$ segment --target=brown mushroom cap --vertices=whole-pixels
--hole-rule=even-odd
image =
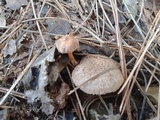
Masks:
[[[80,64],[76,66],[72,73],[72,77],[73,81],[76,86],[80,86],[80,89],[86,93],[91,94],[100,94],[98,95],[114,92],[118,90],[122,84],[124,80],[121,72],[119,68],[119,66],[117,62],[107,57],[100,57],[90,56],[86,56],[81,60]],[[100,74],[102,75],[96,76],[99,74]],[[91,79],[92,77],[96,77],[92,79]],[[104,73],[102,74],[100,73]],[[89,80],[90,79],[92,80]]]
[[[57,48],[60,53],[67,53],[75,51],[79,46],[79,41],[78,40],[73,37],[75,36],[70,35],[66,35],[57,40],[56,41],[55,43]]]

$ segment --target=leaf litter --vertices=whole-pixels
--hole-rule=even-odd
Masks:
[[[160,4],[159,0],[137,1],[139,0],[126,0],[122,1],[110,0],[60,0],[52,1],[48,0],[28,1],[13,0],[11,1],[7,0],[0,3],[0,90],[1,95],[0,104],[0,119],[59,119],[78,119],[82,120],[93,119],[127,119],[131,120],[154,119],[159,119],[159,81],[160,72],[159,65],[160,60],[159,53],[159,21],[160,11],[159,13]],[[99,57],[104,56],[104,58],[108,57],[119,63],[119,67],[125,80],[122,86],[117,91],[103,95],[99,95],[87,94],[80,89],[83,85],[79,85],[75,86],[72,73],[86,56],[96,56],[95,64],[101,64],[97,62]],[[68,38],[65,38],[66,35],[73,36],[80,44],[79,48],[72,52],[76,60],[76,64],[73,64],[72,60],[64,53],[59,52],[55,43],[63,37],[65,42]],[[104,76],[98,70],[93,77],[94,78]],[[86,85],[92,88],[92,79],[89,79]],[[93,72],[98,69],[90,66]],[[97,102],[102,106],[97,107]],[[90,74],[89,70],[84,74]],[[92,61],[83,61],[87,63]],[[104,73],[110,74],[104,70]],[[79,81],[81,82],[82,77]]]

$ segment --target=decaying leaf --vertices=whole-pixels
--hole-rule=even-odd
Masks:
[[[158,117],[153,117],[155,118],[148,119],[151,120],[158,120]]]
[[[27,3],[27,0],[6,0],[7,4],[7,8],[8,7],[13,10],[16,10],[20,8],[21,6],[26,5],[27,5],[28,1]]]
[[[14,55],[12,54],[16,53],[17,50],[16,45],[16,41],[12,39],[8,42],[7,46],[3,49],[3,56],[6,57],[8,55]]]
[[[67,100],[68,96],[67,94],[69,93],[70,89],[68,85],[69,84],[67,84],[63,82],[61,85],[61,88],[60,88],[58,96],[57,95],[55,99],[57,106],[56,105],[57,109],[61,109],[65,107],[66,103],[66,98]]]
[[[62,20],[57,21],[55,20],[48,20],[46,21],[48,25],[47,31],[48,29],[48,32],[56,34],[60,34],[64,35],[69,33],[71,29],[71,27],[70,23],[67,22]]]
[[[45,88],[48,83],[48,73],[47,68],[48,66],[47,61],[53,62],[54,60],[54,55],[55,47],[54,47],[48,51],[45,52],[41,55],[39,57],[35,62],[32,67],[36,67],[39,68],[39,72],[38,81],[35,87],[35,90],[31,89],[30,89],[26,91],[25,92],[26,97],[27,95],[28,102],[32,104],[38,101],[42,102],[41,103],[41,109],[44,113],[48,115],[52,113],[54,109],[54,106],[50,103],[52,103],[52,99],[49,98],[48,94],[45,90]],[[30,72],[29,74],[30,70],[29,69],[28,74],[28,76],[25,76],[23,79],[23,83],[25,84],[28,82],[24,79],[29,78]],[[27,80],[30,81],[32,80]],[[28,83],[30,83],[29,81]]]
[[[127,13],[128,13],[127,15],[128,18],[131,18],[129,14],[130,14],[132,14],[134,18],[136,17],[138,9],[138,4],[137,6],[138,1],[136,0],[123,0],[123,1],[127,6],[128,7],[129,11],[126,9],[126,8],[123,10]],[[130,11],[131,12],[129,13],[128,12]]]
[[[8,109],[4,109],[0,111],[0,119],[2,120],[6,120],[8,115]]]
[[[41,111],[48,115],[53,113],[53,112],[55,108],[54,104],[55,105],[59,107],[57,108],[62,108],[65,106],[66,102],[67,94],[69,91],[70,90],[68,85],[64,83],[63,82],[60,88],[59,93],[56,97],[57,98],[52,98],[50,97],[48,92],[45,90],[46,86],[50,83],[49,80],[52,79],[53,84],[57,79],[59,75],[59,70],[56,64],[52,68],[51,70],[55,71],[53,72],[49,72],[53,74],[51,75],[50,75],[48,70],[49,64],[48,62],[54,62],[54,55],[55,47],[54,47],[47,52],[45,52],[41,55],[39,57],[35,62],[32,67],[35,67],[39,69],[39,74],[37,74],[38,76],[36,80],[37,80],[36,85],[34,85],[34,90],[33,88],[26,91],[25,90],[25,94],[27,97],[28,103],[30,103],[34,105],[35,102],[41,102]],[[23,83],[27,85],[27,81],[26,80],[27,78],[32,79],[28,76],[31,75],[31,73],[29,73],[31,70],[27,72],[29,74],[23,78]],[[38,112],[38,109],[35,109],[36,112]],[[37,72],[32,70],[32,73],[33,75],[33,72]],[[29,81],[28,83],[30,83]]]
[[[154,102],[158,103],[159,90],[159,86],[150,87],[152,86],[150,86],[147,91],[147,93],[146,93],[149,98]],[[143,89],[145,90],[144,86]]]
[[[106,100],[103,104],[102,101],[96,100],[97,99],[93,99],[92,98],[93,102],[89,102],[88,106],[87,104],[87,109],[85,109],[87,114],[87,117],[94,120],[102,120],[100,119],[104,120],[102,119],[107,120],[121,120],[121,116],[120,114],[115,111],[117,110],[113,107],[113,103],[108,103],[109,99],[108,101]]]
[[[54,107],[51,103],[52,101],[53,100],[49,98],[48,94],[45,90],[46,85],[48,84],[48,80],[46,60],[45,60],[41,62],[40,73],[38,79],[38,85],[36,86],[36,90],[32,90],[32,89],[25,91],[25,95],[27,96],[28,100],[29,103],[33,104],[35,102],[40,101],[42,103],[41,108],[42,111],[46,114],[47,114],[47,115],[52,113],[54,109]]]
[[[42,62],[46,60],[49,62],[54,62],[55,61],[54,57],[55,47],[54,45],[50,50],[45,52],[37,58],[37,60],[33,63],[32,67],[41,65],[41,61]]]
[[[5,27],[6,25],[6,21],[4,13],[2,10],[1,5],[0,7],[0,27]]]
[[[145,17],[149,24],[150,23],[151,24],[153,20],[153,17],[150,11],[144,8],[144,11],[143,9]]]

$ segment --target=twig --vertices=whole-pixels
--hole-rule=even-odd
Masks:
[[[2,98],[0,101],[0,107],[2,105],[12,91],[22,78],[28,70],[32,64],[36,59],[40,53],[42,49],[42,47],[38,52],[38,53],[34,55],[34,56],[30,62],[21,73],[20,73],[18,77],[8,91]]]
[[[89,14],[88,15],[81,23],[81,25],[85,25],[83,24],[90,18],[92,14],[94,9],[94,5],[95,3],[92,4],[92,9],[91,9]],[[73,32],[76,33],[79,29],[80,27],[79,27]]]

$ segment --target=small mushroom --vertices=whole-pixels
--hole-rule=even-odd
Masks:
[[[118,63],[110,58],[101,56],[100,57],[90,56],[86,56],[81,60],[80,64],[75,67],[72,73],[72,77],[73,81],[76,86],[80,87],[80,89],[86,93],[91,94],[96,94],[100,95],[117,91],[123,83],[124,81],[121,71],[120,71]]]
[[[75,36],[70,35],[66,35],[57,40],[56,41],[55,43],[57,48],[59,52],[63,54],[66,53],[68,54],[70,60],[73,65],[77,65],[78,62],[76,61],[74,57],[72,52],[76,50],[78,47],[79,49],[79,41],[78,40],[73,37]]]

